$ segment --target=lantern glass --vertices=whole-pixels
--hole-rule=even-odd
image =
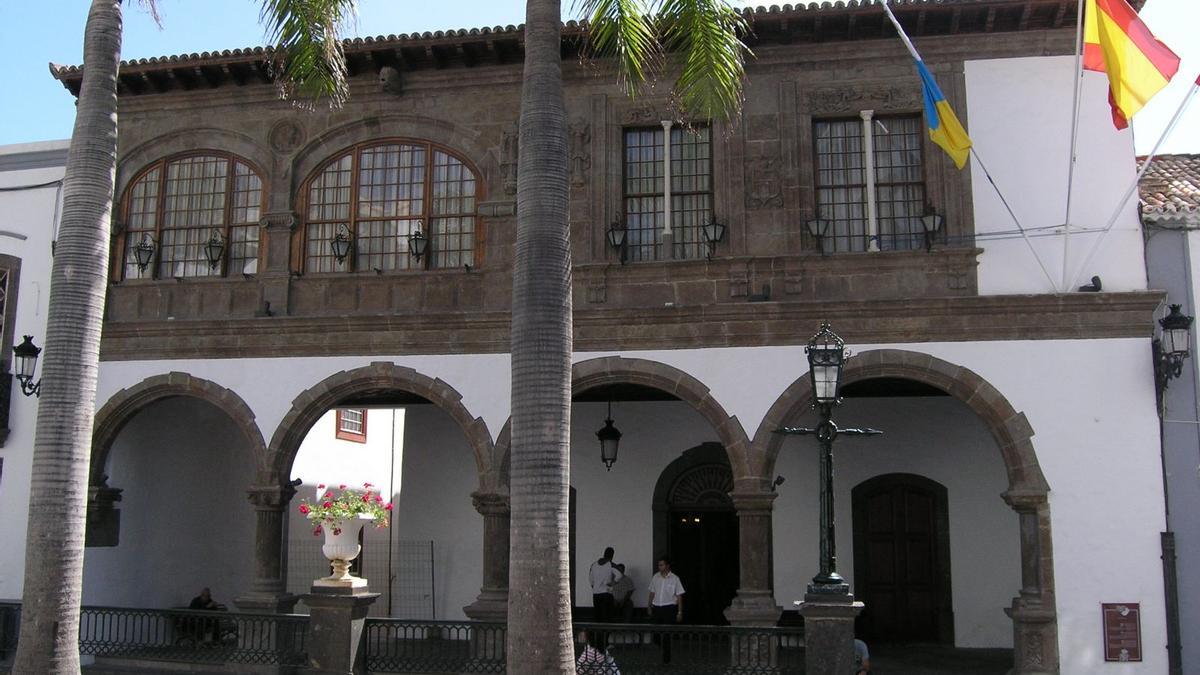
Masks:
[[[419,261],[425,255],[428,245],[428,238],[422,231],[418,222],[418,228],[408,235],[409,246],[410,254]]]
[[[1172,304],[1168,315],[1159,321],[1162,330],[1161,345],[1163,353],[1170,355],[1187,355],[1190,349],[1190,329],[1194,319],[1190,316],[1181,313],[1181,306],[1177,304]]]
[[[827,233],[830,225],[830,221],[822,218],[814,218],[807,221],[806,225],[811,235],[816,238],[823,238]]]
[[[619,442],[622,434],[613,424],[611,417],[611,402],[609,405],[609,416],[605,421],[605,425],[596,434],[601,446],[601,457],[602,461],[608,469],[616,462],[619,446]]]
[[[349,253],[351,243],[348,231],[344,227],[338,231],[330,242],[331,249],[336,261],[340,264],[344,262]]]
[[[810,374],[814,398],[817,404],[823,405],[837,403],[841,373],[845,358],[844,341],[832,331],[828,323],[824,323],[819,331],[810,341],[806,349],[810,367]]]
[[[710,220],[702,226],[702,233],[706,241],[711,244],[714,244],[721,241],[725,235],[726,229],[725,225],[715,220]]]
[[[618,221],[614,221],[610,226],[607,232],[608,243],[614,248],[620,248],[624,245],[626,236],[626,228]]]
[[[920,217],[923,229],[928,234],[932,234],[937,233],[941,229],[943,222],[943,217],[934,211],[929,210],[926,214]]]
[[[133,251],[135,262],[140,272],[145,270],[152,260],[154,253],[154,245],[150,240],[149,235],[144,235],[142,240],[138,244],[134,246]]]
[[[1176,328],[1163,331],[1163,351],[1168,354],[1186,354],[1189,350],[1188,346],[1189,338],[1189,330],[1186,328]]]
[[[215,269],[219,266],[224,253],[225,245],[220,233],[215,230],[212,235],[204,247],[204,252],[211,269]]]

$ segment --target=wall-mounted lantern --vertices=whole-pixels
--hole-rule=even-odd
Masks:
[[[418,264],[427,251],[429,242],[428,237],[422,232],[422,221],[417,221],[417,228],[408,235],[409,252]]]
[[[351,249],[353,235],[351,234],[346,226],[342,223],[338,228],[334,236],[330,242],[331,251],[338,265],[343,265]]]
[[[15,360],[15,375],[21,386],[22,393],[27,396],[40,396],[40,378],[35,384],[33,381],[39,356],[42,349],[34,345],[32,336],[25,335],[21,344],[17,345],[13,349]]]
[[[211,270],[215,270],[220,266],[225,250],[225,242],[220,230],[213,229],[212,234],[207,242],[204,246],[204,253]]]
[[[715,219],[711,219],[701,227],[701,232],[708,246],[706,258],[711,260],[714,255],[717,244],[722,241],[725,235],[727,227]]]
[[[828,233],[831,221],[820,217],[816,217],[805,222],[811,236],[815,239],[818,249],[822,255],[826,254],[825,248],[823,242]]]
[[[607,243],[613,248],[619,250],[619,257],[621,264],[625,264],[626,260],[626,250],[627,230],[623,222],[617,221],[613,221],[610,225],[606,233]]]
[[[132,250],[135,262],[139,271],[139,275],[144,273],[154,257],[156,246],[153,237],[148,233],[143,235],[142,240],[134,246]]]

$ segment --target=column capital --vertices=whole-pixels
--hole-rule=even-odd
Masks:
[[[295,212],[289,210],[287,211],[280,211],[263,214],[259,222],[261,228],[268,230],[283,230],[289,232],[293,231],[300,220]]]
[[[484,492],[478,491],[471,494],[472,500],[474,507],[481,515],[488,516],[508,516],[510,513],[510,506],[509,495],[505,493],[489,492]]]
[[[1001,494],[1004,501],[1012,508],[1020,513],[1025,512],[1031,513],[1035,512],[1038,508],[1047,503],[1047,496],[1044,491],[1036,490],[1026,490],[1016,489],[1007,491]]]
[[[283,510],[297,491],[292,485],[276,486],[253,486],[247,489],[248,500],[259,509],[268,510]]]
[[[734,491],[729,494],[739,515],[748,513],[761,512],[771,513],[773,507],[773,503],[778,496],[777,492],[751,491]]]

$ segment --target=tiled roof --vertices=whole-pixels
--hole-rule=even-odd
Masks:
[[[1140,202],[1143,216],[1151,220],[1178,217],[1200,217],[1200,154],[1178,154],[1154,157],[1149,168],[1139,182]]]

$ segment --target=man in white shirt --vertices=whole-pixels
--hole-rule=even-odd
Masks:
[[[612,564],[612,559],[615,553],[613,547],[606,547],[603,556],[592,564],[589,571],[589,579],[593,594],[594,620],[598,622],[606,622],[611,620],[614,606],[612,587],[620,579],[621,574]]]
[[[685,590],[680,579],[671,571],[669,558],[662,556],[657,562],[658,573],[652,576],[649,587],[649,603],[653,624],[666,624],[683,622],[683,597]],[[670,639],[667,635],[662,641],[662,663],[670,663]]]

